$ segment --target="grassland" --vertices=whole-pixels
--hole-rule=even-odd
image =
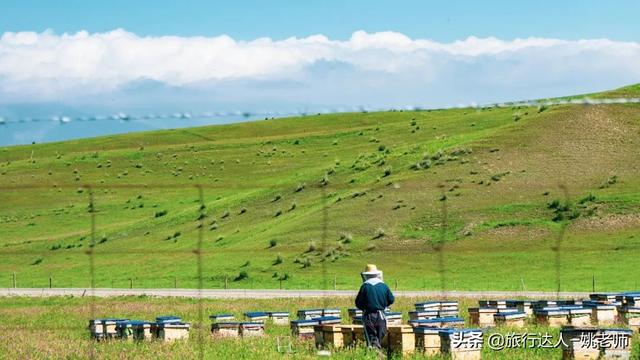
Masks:
[[[556,290],[571,291],[591,291],[595,278],[596,290],[637,290],[640,273],[636,259],[640,243],[640,109],[636,104],[615,105],[464,109],[315,115],[228,125],[130,134],[55,143],[0,148],[0,286],[12,286],[13,272],[20,287],[62,287],[198,287],[200,272],[204,288],[334,288],[355,288],[359,282],[358,273],[365,263],[375,263],[385,271],[385,280],[401,289],[518,290]],[[590,96],[640,96],[638,85]]]
[[[0,354],[5,354],[7,359],[39,359],[62,358],[68,359],[95,358],[142,359],[173,358],[178,354],[185,359],[198,359],[201,351],[205,359],[224,359],[287,358],[305,359],[318,358],[313,342],[291,339],[289,326],[266,325],[267,336],[260,339],[214,339],[210,337],[208,315],[216,313],[232,313],[241,320],[243,312],[254,310],[287,310],[293,313],[300,308],[341,307],[343,311],[352,306],[353,299],[341,298],[294,299],[260,299],[249,303],[245,300],[229,300],[224,302],[207,300],[202,301],[170,298],[125,297],[108,299],[68,298],[57,297],[40,299],[20,298],[0,298],[0,314],[3,320],[0,325],[3,335],[0,339]],[[156,315],[178,315],[194,324],[189,340],[170,344],[158,343],[130,343],[119,341],[100,343],[90,340],[86,327],[89,318],[111,316],[141,319],[153,319]],[[519,359],[528,360],[561,358],[561,352],[559,348],[509,349],[497,351],[485,346],[482,359]],[[485,333],[485,339],[496,331],[506,334],[506,332],[552,334],[554,341],[558,340],[558,330],[529,324],[526,329],[499,328]],[[363,347],[335,352],[331,358],[340,359],[377,359],[374,353],[368,353]],[[405,317],[416,301],[425,299],[400,298],[394,307],[395,311],[403,311]],[[277,347],[278,337],[285,345],[291,341],[293,353],[279,353]],[[637,333],[632,341],[634,359],[640,358],[639,340]],[[466,308],[475,304],[464,299],[461,314],[468,323]],[[204,316],[203,327],[198,327],[201,311]]]

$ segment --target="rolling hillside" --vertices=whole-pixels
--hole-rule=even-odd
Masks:
[[[636,262],[640,243],[640,105],[633,104],[434,110],[319,115],[228,125],[131,134],[47,144],[0,148],[0,286],[11,286],[14,271],[20,287],[50,286],[79,287],[91,285],[91,258],[96,287],[198,287],[198,248],[204,288],[264,288],[334,288],[353,288],[360,282],[359,271],[369,261],[384,269],[386,281],[402,289],[557,290],[556,274],[562,291],[591,291],[595,277],[596,290],[637,289],[640,272]],[[591,96],[599,98],[640,96],[639,84]]]

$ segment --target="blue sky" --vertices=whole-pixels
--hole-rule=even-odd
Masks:
[[[572,40],[588,38],[608,38],[613,40],[636,41],[640,39],[640,28],[637,24],[640,2],[636,0],[598,1],[594,0],[572,1],[437,1],[414,0],[406,1],[356,0],[344,1],[328,0],[318,1],[280,0],[264,1],[252,0],[219,1],[203,0],[181,1],[153,0],[112,0],[108,1],[64,0],[3,0],[0,15],[0,32],[52,29],[58,33],[85,30],[92,32],[105,32],[119,27],[140,35],[209,36],[227,34],[237,39],[248,40],[264,36],[280,39],[292,36],[302,37],[314,34],[323,34],[333,39],[347,39],[356,30],[374,32],[390,30],[399,32],[413,38],[425,38],[446,42],[472,36],[483,37],[492,36],[508,40],[532,36]]]
[[[332,111],[367,108],[443,107],[541,98],[593,92],[640,82],[640,28],[637,24],[640,1],[380,1],[374,0],[330,1],[67,1],[4,0],[0,9],[0,145],[48,141],[139,130],[246,120],[238,115],[163,121],[177,113],[245,112],[278,113]],[[147,120],[132,122],[78,122],[74,119],[106,118],[122,113]],[[61,127],[51,119],[71,119]],[[46,121],[30,122],[31,117]]]

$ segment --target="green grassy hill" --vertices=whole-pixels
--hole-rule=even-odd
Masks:
[[[640,104],[615,105],[464,109],[320,115],[228,125],[141,133],[0,149],[0,286],[10,286],[15,271],[19,287],[48,286],[50,276],[57,287],[90,286],[92,258],[96,287],[109,287],[143,287],[198,287],[197,248],[201,249],[204,288],[239,287],[333,288],[334,278],[339,289],[356,287],[363,264],[374,262],[385,271],[385,280],[402,289],[450,289],[557,290],[556,271],[561,275],[561,290],[591,290],[594,276],[597,290],[638,288],[637,256],[640,245]],[[599,97],[640,96],[639,85],[593,95]],[[91,237],[93,217],[96,237]]]

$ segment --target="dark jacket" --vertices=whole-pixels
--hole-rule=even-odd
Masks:
[[[388,286],[385,283],[378,279],[370,279],[363,283],[356,298],[355,304],[357,308],[361,310],[365,313],[373,313],[379,311],[383,311],[394,303],[395,298]]]

